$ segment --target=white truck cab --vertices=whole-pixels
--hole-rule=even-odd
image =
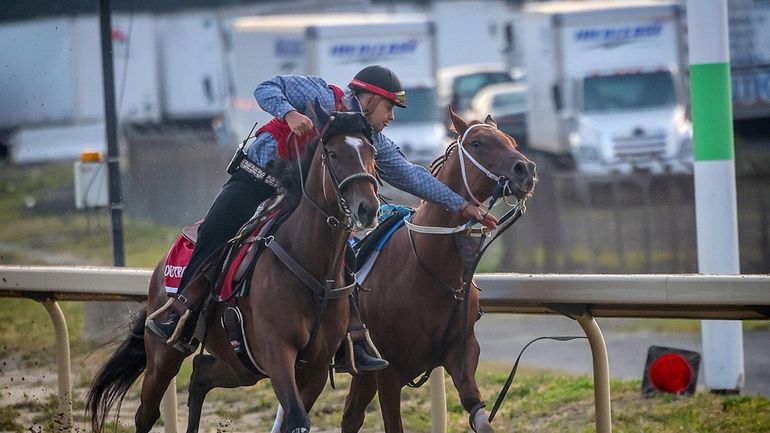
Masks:
[[[687,115],[687,95],[681,73],[684,64],[681,10],[676,3],[646,0],[626,2],[591,1],[546,3],[528,6],[522,16],[524,44],[524,65],[527,71],[530,108],[528,115],[529,145],[535,149],[572,158],[578,171],[596,174],[627,173],[637,169],[653,172],[690,172],[692,165],[691,125]]]

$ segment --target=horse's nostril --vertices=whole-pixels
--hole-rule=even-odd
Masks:
[[[372,210],[370,207],[363,203],[360,203],[357,210],[357,214],[359,222],[366,226],[371,225],[376,215],[376,209]]]
[[[523,179],[529,176],[530,174],[529,170],[526,163],[523,161],[517,161],[514,166],[514,174],[517,179]]]

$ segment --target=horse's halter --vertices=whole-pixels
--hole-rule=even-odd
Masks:
[[[484,206],[484,203],[475,197],[469,185],[467,177],[467,171],[465,165],[464,159],[467,158],[490,179],[497,183],[497,188],[502,190],[502,196],[504,197],[506,191],[510,191],[509,179],[503,176],[497,176],[485,167],[479,162],[467,151],[463,145],[470,131],[476,127],[494,127],[484,123],[478,123],[469,126],[458,140],[459,158],[464,186],[473,201],[480,206]]]
[[[487,208],[486,213],[489,213],[494,206],[498,199],[502,198],[505,203],[513,209],[505,214],[508,216],[512,215],[516,212],[526,210],[524,201],[518,200],[510,204],[506,198],[507,193],[511,192],[510,179],[504,176],[499,176],[494,174],[471,155],[463,146],[470,130],[476,127],[495,127],[484,123],[470,125],[456,142],[459,149],[459,159],[464,186],[471,198],[477,205]],[[464,160],[465,156],[481,171],[489,178],[497,183],[489,203],[485,205],[473,194],[468,181],[467,171]],[[405,219],[404,222],[410,232],[441,235],[452,234],[468,231],[472,232],[471,227],[476,224],[476,221],[469,221],[468,223],[455,227],[438,227],[417,225]],[[482,227],[481,233],[485,235],[489,235],[488,230]]]
[[[342,194],[342,190],[352,182],[361,179],[371,182],[375,188],[375,193],[378,189],[378,183],[376,177],[365,171],[351,174],[340,181],[330,164],[327,162],[330,158],[324,141],[322,139],[319,144],[322,148],[321,162],[332,181],[332,186],[335,193],[336,202],[340,211],[344,217],[344,221],[341,221],[336,217],[327,213],[309,196],[305,187],[300,158],[297,158],[300,180],[303,194],[308,200],[326,219],[327,224],[333,228],[342,227],[348,230],[353,230],[352,214]],[[293,143],[297,156],[299,151],[296,137],[292,134]],[[333,116],[320,134],[321,138],[329,124],[334,121]],[[329,202],[325,195],[325,188],[323,188],[325,200]],[[326,177],[324,175],[323,183]]]

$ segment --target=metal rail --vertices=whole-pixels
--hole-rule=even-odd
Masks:
[[[586,333],[592,350],[597,433],[611,433],[610,380],[606,344],[594,317],[679,318],[749,320],[770,319],[770,275],[704,275],[698,274],[622,275],[508,274],[478,274],[476,280],[481,289],[481,304],[487,312],[539,314],[564,314],[576,320]],[[65,320],[56,302],[60,300],[83,301],[144,300],[152,271],[145,269],[94,267],[0,266],[0,297],[30,298],[42,302],[49,312],[56,330],[60,406],[64,419],[72,419],[69,342]],[[446,432],[446,405],[442,369],[431,375],[433,433]],[[177,433],[175,385],[173,381],[163,403],[166,433]]]

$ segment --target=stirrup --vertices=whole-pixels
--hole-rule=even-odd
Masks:
[[[181,341],[184,331],[192,315],[191,309],[190,311],[188,308],[180,318],[174,331],[165,343],[170,346],[174,346],[178,343],[182,343],[184,345],[189,345],[190,341],[185,342]],[[194,334],[194,328],[193,331]],[[192,340],[192,338],[189,339]]]
[[[332,367],[336,373],[348,373],[355,376],[359,373],[355,361],[353,342],[350,332],[346,332],[345,336],[341,344],[334,357],[334,362]]]

